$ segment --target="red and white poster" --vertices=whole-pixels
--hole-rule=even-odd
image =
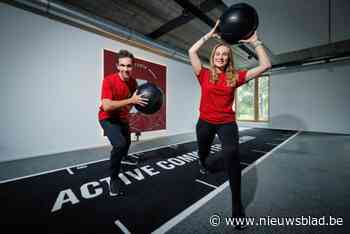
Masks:
[[[134,69],[132,75],[136,80],[139,86],[140,85],[148,81],[153,83],[159,87],[162,91],[164,95],[163,105],[159,111],[155,113],[150,115],[139,112],[134,108],[130,111],[130,124],[131,132],[140,132],[159,130],[166,129],[166,66],[147,61],[135,57]],[[117,52],[109,50],[103,49],[103,66],[104,70],[103,73],[104,77],[109,74],[117,72],[116,61],[117,63]]]

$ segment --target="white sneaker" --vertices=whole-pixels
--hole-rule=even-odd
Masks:
[[[133,158],[128,156],[128,157],[122,159],[121,164],[128,165],[136,165],[138,164],[137,160],[136,160]]]

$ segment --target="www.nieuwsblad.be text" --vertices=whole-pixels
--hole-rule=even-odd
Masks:
[[[339,217],[327,216],[314,217],[310,216],[290,217],[273,217],[269,216],[263,217],[246,217],[242,218],[222,217],[216,214],[214,214],[209,218],[209,222],[211,226],[216,227],[221,225],[232,226],[240,225],[255,226],[343,226],[343,218]]]

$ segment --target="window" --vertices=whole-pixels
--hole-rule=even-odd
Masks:
[[[269,113],[269,78],[268,76],[264,76],[258,79],[258,116],[257,120],[260,121],[268,121]]]
[[[254,100],[255,102],[254,94],[255,80],[251,80],[251,81],[245,84],[237,89],[236,100],[236,115],[238,120],[249,120],[253,121],[255,117],[254,110]]]
[[[237,89],[236,96],[236,114],[237,120],[248,121],[269,121],[269,76],[263,76],[261,77],[250,81]]]

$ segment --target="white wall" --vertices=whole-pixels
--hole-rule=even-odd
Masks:
[[[0,123],[0,161],[4,161],[73,150],[104,145],[108,143],[101,133],[97,118],[102,77],[102,49],[107,48],[117,51],[122,48],[128,49],[137,57],[167,66],[167,115],[166,130],[145,134],[147,138],[193,131],[198,114],[199,87],[194,77],[190,66],[140,49],[123,44],[83,30],[4,4],[0,2],[0,77],[0,104],[1,108]]]
[[[339,41],[350,39],[350,30],[349,25],[350,13],[350,0],[330,0],[330,6],[328,0],[238,0],[222,0],[226,5],[230,6],[237,3],[244,2],[254,7],[258,13],[259,17],[259,22],[258,31],[259,37],[270,50],[275,55],[296,51]]]
[[[271,125],[275,128],[292,128],[313,131],[340,133],[350,133],[350,125],[349,120],[350,110],[349,106],[350,94],[349,90],[350,86],[350,63],[343,63],[341,64],[333,64],[318,66],[317,69],[308,69],[296,71],[289,73],[273,75],[271,83]]]
[[[271,128],[290,129],[321,132],[340,133],[350,134],[350,125],[349,121],[350,111],[349,105],[350,95],[350,62],[344,62],[342,63],[321,65],[283,72],[272,74],[270,81],[270,122],[266,124],[262,123],[258,124],[250,123],[241,123],[242,126],[259,126]]]

